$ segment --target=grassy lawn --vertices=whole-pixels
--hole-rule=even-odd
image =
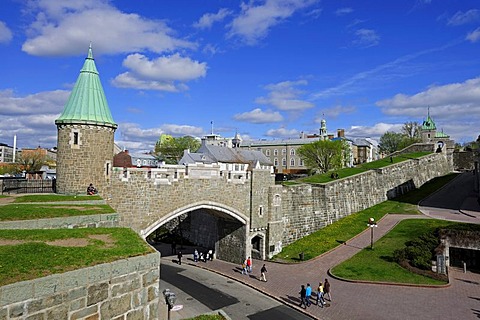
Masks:
[[[127,228],[86,228],[82,229],[29,230],[0,230],[0,278],[0,286],[21,281],[32,279],[56,273],[61,273],[72,270],[129,257],[141,255],[154,251],[132,230]],[[59,240],[69,240],[77,243],[83,240],[89,244],[81,247],[75,246],[50,245],[44,242]],[[111,243],[98,239],[98,235],[107,239],[111,240]],[[24,243],[11,243],[5,242],[13,240],[21,241]]]
[[[69,195],[47,194],[43,194],[41,195],[27,195],[16,197],[14,201],[15,203],[36,202],[51,202],[74,201],[81,201],[98,200],[102,200],[101,196],[96,195],[92,196],[86,195],[79,196],[77,195]]]
[[[392,163],[389,157],[366,163],[357,166],[353,168],[343,168],[335,171],[339,176],[339,178],[344,178],[370,170],[380,168],[397,163],[405,161],[410,159],[414,159],[422,157],[431,153],[432,152],[419,152],[415,153],[411,153],[403,155],[392,157]],[[331,178],[331,172],[320,174],[298,180],[298,182],[311,183],[325,183],[335,180]]]
[[[304,259],[307,260],[318,256],[334,248],[344,242],[360,233],[367,228],[368,218],[373,217],[377,221],[387,213],[414,214],[418,214],[417,203],[427,195],[433,192],[447,183],[457,176],[457,174],[450,174],[445,176],[433,179],[421,187],[393,200],[388,200],[359,212],[352,214],[305,237],[283,248],[281,252],[274,257],[273,260],[291,262],[299,262],[299,252],[304,252]]]
[[[412,219],[402,221],[391,231],[375,243],[373,251],[370,248],[364,249],[350,259],[333,268],[331,272],[335,275],[343,278],[357,280],[380,281],[400,283],[421,284],[444,284],[444,282],[412,273],[402,267],[393,261],[393,252],[397,249],[403,248],[406,242],[413,239],[426,232],[432,232],[438,227],[442,227],[460,225],[460,223],[451,222],[442,220],[424,219]],[[476,226],[480,231],[480,226]]]
[[[10,204],[8,205],[0,206],[0,221],[29,220],[49,218],[59,217],[74,216],[98,214],[114,213],[115,212],[109,205],[77,205],[45,204],[23,204],[19,205],[15,204]]]

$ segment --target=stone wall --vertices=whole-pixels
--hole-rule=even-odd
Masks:
[[[143,256],[135,257],[64,273],[12,284],[0,287],[0,319],[4,320],[65,319],[106,319],[136,319],[141,320],[158,319],[159,289],[159,274],[160,256],[158,252]]]
[[[474,170],[475,156],[474,152],[472,151],[459,151],[453,153],[453,157],[454,169],[456,170],[463,171],[467,171]]]
[[[107,171],[111,172],[113,158],[114,148],[113,138],[115,129],[113,127],[94,125],[58,125],[57,158],[57,166],[56,170],[57,184],[57,193],[64,194],[86,194],[86,189],[91,182],[96,186],[100,194],[105,195],[107,191],[108,180]],[[78,145],[72,145],[72,138],[73,132],[78,132]]]
[[[316,231],[331,223],[351,214],[362,210],[419,187],[429,180],[452,172],[451,162],[443,152],[439,154],[431,154],[418,159],[412,159],[375,170],[371,170],[357,175],[333,181],[329,183],[316,185],[306,185],[286,186],[282,188],[274,187],[270,188],[270,198],[280,197],[281,205],[275,206],[272,201],[271,207],[272,217],[269,228],[269,257],[278,252],[282,247]]]

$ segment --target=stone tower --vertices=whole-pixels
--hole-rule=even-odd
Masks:
[[[114,135],[117,125],[113,120],[94,61],[91,47],[90,45],[87,57],[68,100],[61,115],[55,122],[57,129],[57,193],[66,194],[86,194],[86,188],[91,182],[96,186],[100,194],[105,194],[111,173],[114,151]]]
[[[422,142],[426,143],[431,142],[433,142],[435,138],[437,133],[437,129],[435,123],[431,117],[430,118],[429,107],[427,113],[427,118],[423,121],[421,129],[421,134]]]

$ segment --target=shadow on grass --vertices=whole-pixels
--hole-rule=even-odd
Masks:
[[[380,256],[380,260],[381,259],[387,262],[396,262],[393,257],[389,256]]]

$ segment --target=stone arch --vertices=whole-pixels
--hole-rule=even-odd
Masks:
[[[247,240],[248,235],[247,226],[249,223],[249,218],[237,210],[224,204],[208,201],[202,201],[178,208],[152,223],[149,227],[140,231],[142,237],[145,239],[157,229],[163,225],[173,222],[174,227],[173,232],[182,238],[187,240],[200,249],[213,250],[217,259],[238,263],[245,257],[249,244]],[[178,222],[173,219],[178,218]]]
[[[177,209],[163,216],[148,227],[140,232],[143,239],[145,239],[155,230],[162,225],[175,218],[183,214],[200,209],[209,209],[214,210],[225,213],[230,216],[234,218],[243,224],[246,225],[249,219],[243,214],[239,211],[233,208],[226,205],[214,202],[208,201],[203,201],[199,202],[196,202],[183,207]]]

